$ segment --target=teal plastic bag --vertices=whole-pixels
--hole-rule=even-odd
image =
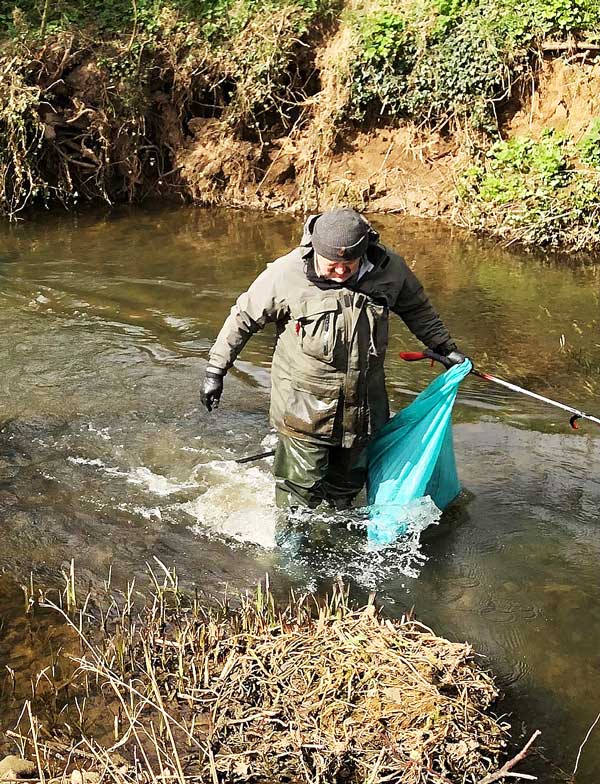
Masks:
[[[460,383],[471,372],[472,364],[468,359],[439,376],[423,390],[413,402],[387,422],[367,450],[367,492],[369,507],[368,538],[371,543],[378,545],[390,544],[407,529],[406,510],[416,500],[429,496],[441,511],[460,493],[453,446],[451,420],[453,407]]]

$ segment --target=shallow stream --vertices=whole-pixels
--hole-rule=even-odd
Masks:
[[[589,423],[574,433],[563,414],[470,377],[462,386],[455,414],[455,445],[465,494],[441,523],[383,553],[368,553],[360,536],[345,531],[342,520],[318,520],[301,546],[273,547],[277,522],[268,460],[238,466],[232,459],[272,448],[267,415],[272,331],[254,337],[227,378],[222,407],[210,416],[199,407],[198,390],[209,347],[235,298],[270,260],[296,244],[301,225],[291,217],[229,211],[214,212],[161,207],[70,215],[53,214],[0,230],[0,511],[2,530],[0,601],[0,664],[24,673],[41,661],[54,630],[48,619],[34,627],[22,612],[23,596],[18,586],[32,571],[37,584],[56,584],[73,557],[81,585],[102,583],[112,566],[113,581],[123,584],[136,575],[142,585],[147,563],[176,566],[183,583],[214,597],[252,587],[269,571],[276,591],[283,596],[290,585],[325,591],[334,575],[343,572],[358,600],[379,588],[388,613],[398,615],[414,606],[416,615],[445,637],[468,640],[486,656],[507,696],[503,707],[512,713],[517,738],[540,728],[548,764],[539,768],[542,782],[561,781],[558,767],[571,774],[579,747],[600,709],[600,431]],[[402,252],[422,280],[449,328],[478,366],[593,413],[600,413],[600,266],[526,255],[453,234],[438,225],[387,216],[373,220],[387,244]],[[387,366],[392,408],[402,408],[438,371],[425,364],[402,364],[397,352],[419,346],[397,319],[391,335]],[[576,782],[590,784],[600,781],[600,726],[583,747]],[[11,722],[10,700],[5,699],[1,725]]]

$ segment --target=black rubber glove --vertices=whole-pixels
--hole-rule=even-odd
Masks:
[[[223,382],[224,376],[206,371],[200,394],[201,402],[209,412],[218,407],[223,390]]]
[[[446,360],[453,365],[462,364],[467,357],[460,350],[456,349],[446,354]]]
[[[454,366],[452,365],[461,364],[467,357],[457,347],[453,340],[449,340],[444,343],[437,346],[433,351],[439,355],[443,356],[446,360],[443,364],[448,368]]]

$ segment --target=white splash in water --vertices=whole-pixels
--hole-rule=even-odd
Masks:
[[[106,441],[111,441],[110,430],[108,427],[102,428],[97,428],[90,423],[88,423],[82,427],[82,429],[99,436],[102,439]]]
[[[149,508],[140,506],[134,506],[133,511],[141,516],[146,519],[150,519],[154,518],[162,521],[162,513],[159,507],[153,507]]]
[[[29,302],[29,306],[33,309],[37,309],[37,305],[44,305],[49,303],[51,300],[42,294],[39,295],[33,299]]]
[[[155,473],[145,466],[123,470],[105,465],[101,460],[69,456],[70,463],[98,468],[109,476],[122,477],[130,484],[137,485],[156,496],[167,497],[183,490],[197,490],[201,493],[192,500],[171,506],[172,511],[181,510],[197,521],[190,527],[194,533],[224,535],[240,542],[253,543],[270,550],[279,544],[281,555],[280,569],[293,573],[305,583],[326,577],[346,576],[368,589],[380,588],[385,581],[402,574],[416,579],[426,558],[421,549],[420,536],[424,529],[439,522],[441,513],[429,496],[397,509],[386,509],[386,514],[392,514],[406,525],[406,531],[389,545],[378,545],[369,541],[369,507],[342,511],[300,510],[290,518],[275,507],[272,475],[263,466],[238,464],[231,460],[213,461],[196,465],[187,479],[180,481]],[[131,510],[147,519],[163,519],[159,507],[148,505]],[[268,448],[274,446],[272,436],[266,436],[260,448]]]
[[[278,442],[278,437],[276,432],[270,432],[263,438],[260,444],[261,448],[273,450],[277,446]]]
[[[273,494],[273,483],[271,475],[257,466],[238,465],[229,461],[213,461],[196,467],[196,474],[208,489],[197,498],[178,506],[198,522],[190,528],[196,533],[206,533],[206,529],[229,536],[238,541],[254,543],[268,549],[275,547],[275,533],[276,511]]]
[[[71,463],[77,465],[83,465],[101,469],[106,475],[123,478],[130,484],[140,486],[151,493],[162,497],[169,496],[178,492],[198,487],[195,479],[179,482],[156,473],[144,466],[137,467],[125,470],[108,466],[101,459],[92,459],[70,455],[67,459]]]
[[[128,483],[139,486],[156,495],[163,497],[168,496],[181,491],[196,487],[197,483],[192,480],[180,482],[175,481],[164,476],[153,472],[148,468],[144,466],[140,466],[126,471],[114,468],[105,468],[107,474],[125,478]]]
[[[342,512],[300,510],[289,520],[284,536],[279,536],[284,556],[282,569],[290,569],[308,580],[338,576],[349,577],[366,589],[378,589],[385,581],[401,574],[414,578],[418,577],[426,557],[421,549],[420,536],[425,528],[439,523],[441,512],[428,496],[392,511],[406,526],[406,531],[392,543],[384,546],[368,542],[369,508],[365,507]]]
[[[103,461],[99,459],[91,459],[79,457],[68,456],[67,460],[71,463],[77,465],[84,465],[93,467],[104,468],[106,467]]]
[[[169,326],[175,329],[181,330],[183,331],[188,330],[193,327],[194,323],[194,319],[188,318],[178,318],[168,315],[164,315],[163,318],[164,322]]]

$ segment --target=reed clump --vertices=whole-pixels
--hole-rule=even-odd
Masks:
[[[69,620],[84,646],[58,722],[50,729],[25,710],[16,738],[23,756],[39,760],[40,778],[72,777],[74,769],[82,780],[121,782],[322,782],[403,782],[407,784],[494,781],[508,738],[508,724],[493,717],[492,709],[498,693],[491,676],[482,669],[469,645],[439,638],[427,627],[409,618],[385,620],[372,602],[360,610],[350,608],[344,587],[338,586],[329,600],[293,596],[287,606],[279,610],[267,586],[235,607],[226,604],[210,610],[181,594],[171,573],[142,612],[134,611],[131,591],[95,616],[96,635],[86,632],[80,621]]]

